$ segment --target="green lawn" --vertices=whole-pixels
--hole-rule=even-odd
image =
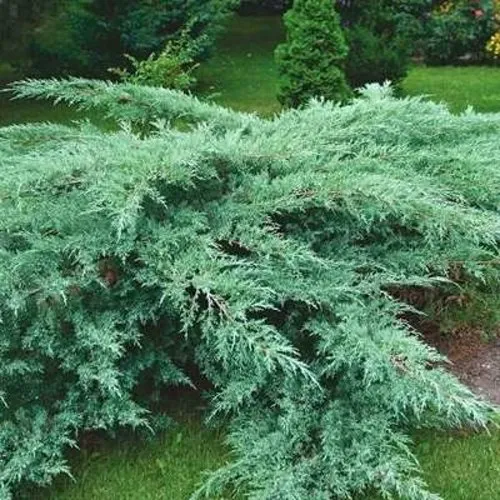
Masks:
[[[195,417],[184,418],[183,424],[175,428],[169,433],[150,442],[132,439],[100,445],[96,451],[74,454],[72,460],[76,481],[61,477],[51,489],[28,493],[27,499],[74,500],[186,500],[203,479],[203,471],[214,470],[228,460],[230,455],[223,443],[223,435],[220,431],[205,429]],[[416,452],[424,469],[424,476],[433,492],[439,493],[446,500],[494,500],[500,498],[500,432],[494,432],[491,436],[485,433],[467,437],[447,434],[429,433],[417,440]]]
[[[92,452],[74,453],[71,461],[74,466],[73,471],[76,481],[68,477],[60,477],[49,490],[30,491],[25,495],[26,500],[40,500],[44,499],[59,500],[152,500],[160,499],[171,500],[187,500],[203,479],[205,471],[213,470],[224,464],[228,459],[229,452],[224,445],[223,435],[219,431],[206,429],[198,418],[184,417],[182,425],[176,426],[169,432],[149,440],[129,437],[124,440],[111,441],[97,446]]]
[[[265,16],[261,17],[237,17],[229,26],[225,35],[221,40],[215,55],[207,62],[202,64],[197,74],[200,84],[200,91],[207,96],[212,96],[215,101],[242,111],[257,112],[266,115],[279,111],[280,106],[276,98],[278,83],[278,74],[274,61],[273,53],[276,45],[280,43],[284,36],[284,29],[280,18],[275,16]]]
[[[8,125],[14,123],[18,123],[38,121],[49,121],[66,123],[79,117],[75,111],[64,106],[55,106],[44,101],[14,101],[10,100],[9,95],[5,93],[0,93],[0,126]]]
[[[205,429],[195,417],[184,417],[181,424],[169,433],[152,441],[129,439],[100,446],[93,452],[86,451],[72,455],[76,483],[67,478],[60,478],[51,489],[29,493],[29,498],[64,500],[146,500],[150,499],[185,500],[202,478],[201,471],[215,469],[229,458],[221,432]],[[235,18],[224,38],[220,42],[217,54],[198,70],[201,93],[222,104],[241,110],[271,115],[281,108],[275,97],[278,77],[273,58],[273,49],[283,37],[282,23],[278,18],[267,17],[253,18]],[[433,490],[441,494],[445,500],[500,500],[500,433],[495,431],[491,437],[486,434],[463,437],[455,435],[425,434],[419,438],[416,450],[424,469],[426,479]],[[448,103],[453,111],[460,111],[471,105],[480,111],[500,111],[500,69],[475,67],[461,68],[435,68],[415,67],[402,87],[410,95],[426,94],[432,99]],[[0,98],[0,124],[32,120],[46,120],[67,121],[75,117],[75,113],[64,108],[58,110],[44,103],[7,102],[5,96]]]
[[[278,75],[273,57],[274,48],[284,39],[284,29],[280,17],[236,17],[221,40],[216,54],[211,60],[203,64],[198,72],[201,92],[207,96],[213,94],[213,98],[216,102],[244,111],[255,111],[265,115],[270,115],[281,109],[275,97],[278,84]],[[453,112],[460,112],[471,106],[482,112],[500,112],[500,67],[436,67],[414,66],[402,86],[405,95],[425,95],[434,101],[446,103]]]
[[[99,113],[90,111],[89,112],[81,113],[62,104],[56,105],[46,101],[30,100],[12,100],[8,93],[0,92],[0,126],[4,126],[14,124],[39,121],[65,123],[69,123],[75,120],[88,119],[94,123],[104,128],[115,129],[116,125],[100,116]]]
[[[408,95],[427,95],[430,99],[447,103],[452,111],[462,111],[469,106],[473,106],[475,110],[482,112],[500,112],[500,68],[496,67],[414,67],[403,84],[403,90]]]
[[[490,435],[486,433],[467,437],[444,434],[429,434],[419,440],[416,451],[424,470],[424,476],[432,491],[439,493],[446,500],[500,500],[500,434],[497,430]]]

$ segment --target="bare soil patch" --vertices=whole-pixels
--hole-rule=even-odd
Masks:
[[[465,384],[481,397],[500,406],[500,330],[494,339],[486,340],[481,329],[470,327],[460,327],[445,335],[440,332],[436,323],[423,321],[417,328],[424,333],[425,340],[431,345],[435,347],[450,360],[450,370]]]

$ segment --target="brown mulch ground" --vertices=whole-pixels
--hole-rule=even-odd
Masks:
[[[422,322],[418,328],[424,335],[426,341],[438,349],[438,351],[447,356],[451,363],[450,370],[465,384],[481,397],[500,406],[500,334],[493,340],[486,341],[481,330],[468,327],[460,328],[446,335],[440,333],[437,324],[429,322]]]

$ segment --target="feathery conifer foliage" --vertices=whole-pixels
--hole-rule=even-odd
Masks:
[[[349,51],[340,25],[340,19],[331,0],[295,0],[292,9],[285,14],[284,19],[287,32],[287,40],[276,49],[276,58],[282,81],[278,98],[281,103],[288,107],[295,107],[305,104],[312,98],[323,98],[334,101],[344,101],[350,94],[350,89],[346,82],[343,70],[343,65]]]
[[[408,73],[412,52],[417,51],[422,42],[425,21],[432,8],[433,0],[338,0],[336,4],[341,17],[345,35],[349,48],[349,55],[347,59],[345,68],[347,80],[354,89],[369,83],[377,82],[381,84],[388,80],[395,84],[400,83]]]
[[[212,476],[196,495],[209,497],[229,485],[246,490],[253,499],[327,499],[374,491],[415,500],[438,498],[426,491],[409,447],[408,430],[414,427],[485,426],[490,411],[441,366],[442,358],[401,318],[408,308],[387,292],[398,288],[439,286],[459,267],[464,278],[498,281],[500,225],[500,115],[450,114],[444,107],[417,99],[394,99],[388,87],[370,86],[347,107],[319,101],[269,120],[224,109],[172,90],[72,79],[63,81],[26,81],[13,85],[18,97],[51,98],[84,108],[96,107],[123,124],[119,131],[104,132],[86,124],[70,127],[44,123],[1,128],[0,135],[0,495],[3,499],[26,482],[44,484],[66,469],[63,452],[86,430],[148,425],[154,415],[148,413],[167,387],[210,383],[213,415],[230,418],[234,461]]]

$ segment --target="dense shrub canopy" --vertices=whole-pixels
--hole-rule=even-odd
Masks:
[[[281,13],[285,11],[290,8],[293,2],[292,0],[241,0],[238,12],[243,15],[266,14],[272,14]]]
[[[484,61],[487,56],[487,47],[497,28],[499,22],[495,18],[496,11],[500,9],[500,3],[496,0],[456,0],[444,2],[440,0],[434,8],[426,24],[423,40],[423,47],[426,61],[433,64],[454,64],[461,61],[470,61],[475,62]]]
[[[288,107],[295,107],[307,103],[309,99],[321,97],[335,101],[344,101],[350,94],[350,90],[345,80],[343,69],[344,62],[348,52],[347,46],[340,25],[340,19],[332,4],[331,0],[295,0],[293,8],[286,13],[284,18],[287,34],[286,42],[280,45],[276,50],[276,58],[281,77],[281,84],[278,98],[282,104]]]
[[[73,79],[66,81],[27,81],[14,86],[17,96],[51,97],[86,108],[95,107],[124,124],[118,131],[104,132],[86,124],[70,127],[44,123],[0,128],[0,497],[25,482],[45,483],[66,468],[62,453],[85,430],[144,425],[152,417],[147,412],[166,387],[195,384],[202,378],[210,382],[213,413],[231,416],[230,441],[236,453],[233,462],[212,477],[201,492],[210,494],[229,484],[246,489],[254,499],[331,499],[374,490],[415,500],[437,498],[427,493],[409,449],[408,429],[415,426],[483,426],[489,410],[440,365],[441,359],[402,318],[407,308],[387,292],[408,286],[427,287],[447,282],[450,269],[459,270],[463,279],[498,280],[500,225],[500,115],[450,114],[444,107],[417,99],[394,100],[388,87],[370,86],[348,107],[314,101],[306,109],[289,111],[269,121],[221,108],[171,90]]]
[[[177,39],[168,41],[162,51],[157,56],[154,52],[144,60],[140,60],[130,55],[125,55],[132,67],[132,71],[125,68],[111,68],[109,71],[119,76],[120,80],[126,82],[141,85],[174,89],[184,91],[190,90],[196,83],[196,79],[193,72],[198,65],[195,61],[197,45],[191,40],[187,32],[183,32]]]
[[[368,83],[377,82],[383,84],[387,79],[396,84],[406,76],[412,53],[418,46],[418,40],[422,37],[425,14],[429,12],[432,4],[432,0],[338,0],[337,7],[341,16],[347,42],[349,46],[349,54],[346,64],[346,74],[349,84],[356,88]]]
[[[48,13],[44,21],[33,35],[32,51],[37,70],[42,74],[51,75],[67,72],[89,75],[103,75],[109,67],[120,65],[124,52],[140,58],[145,58],[152,52],[159,52],[167,41],[177,36],[183,31],[187,31],[197,46],[197,56],[202,57],[207,54],[228,15],[236,4],[236,0],[60,0],[59,6]]]

